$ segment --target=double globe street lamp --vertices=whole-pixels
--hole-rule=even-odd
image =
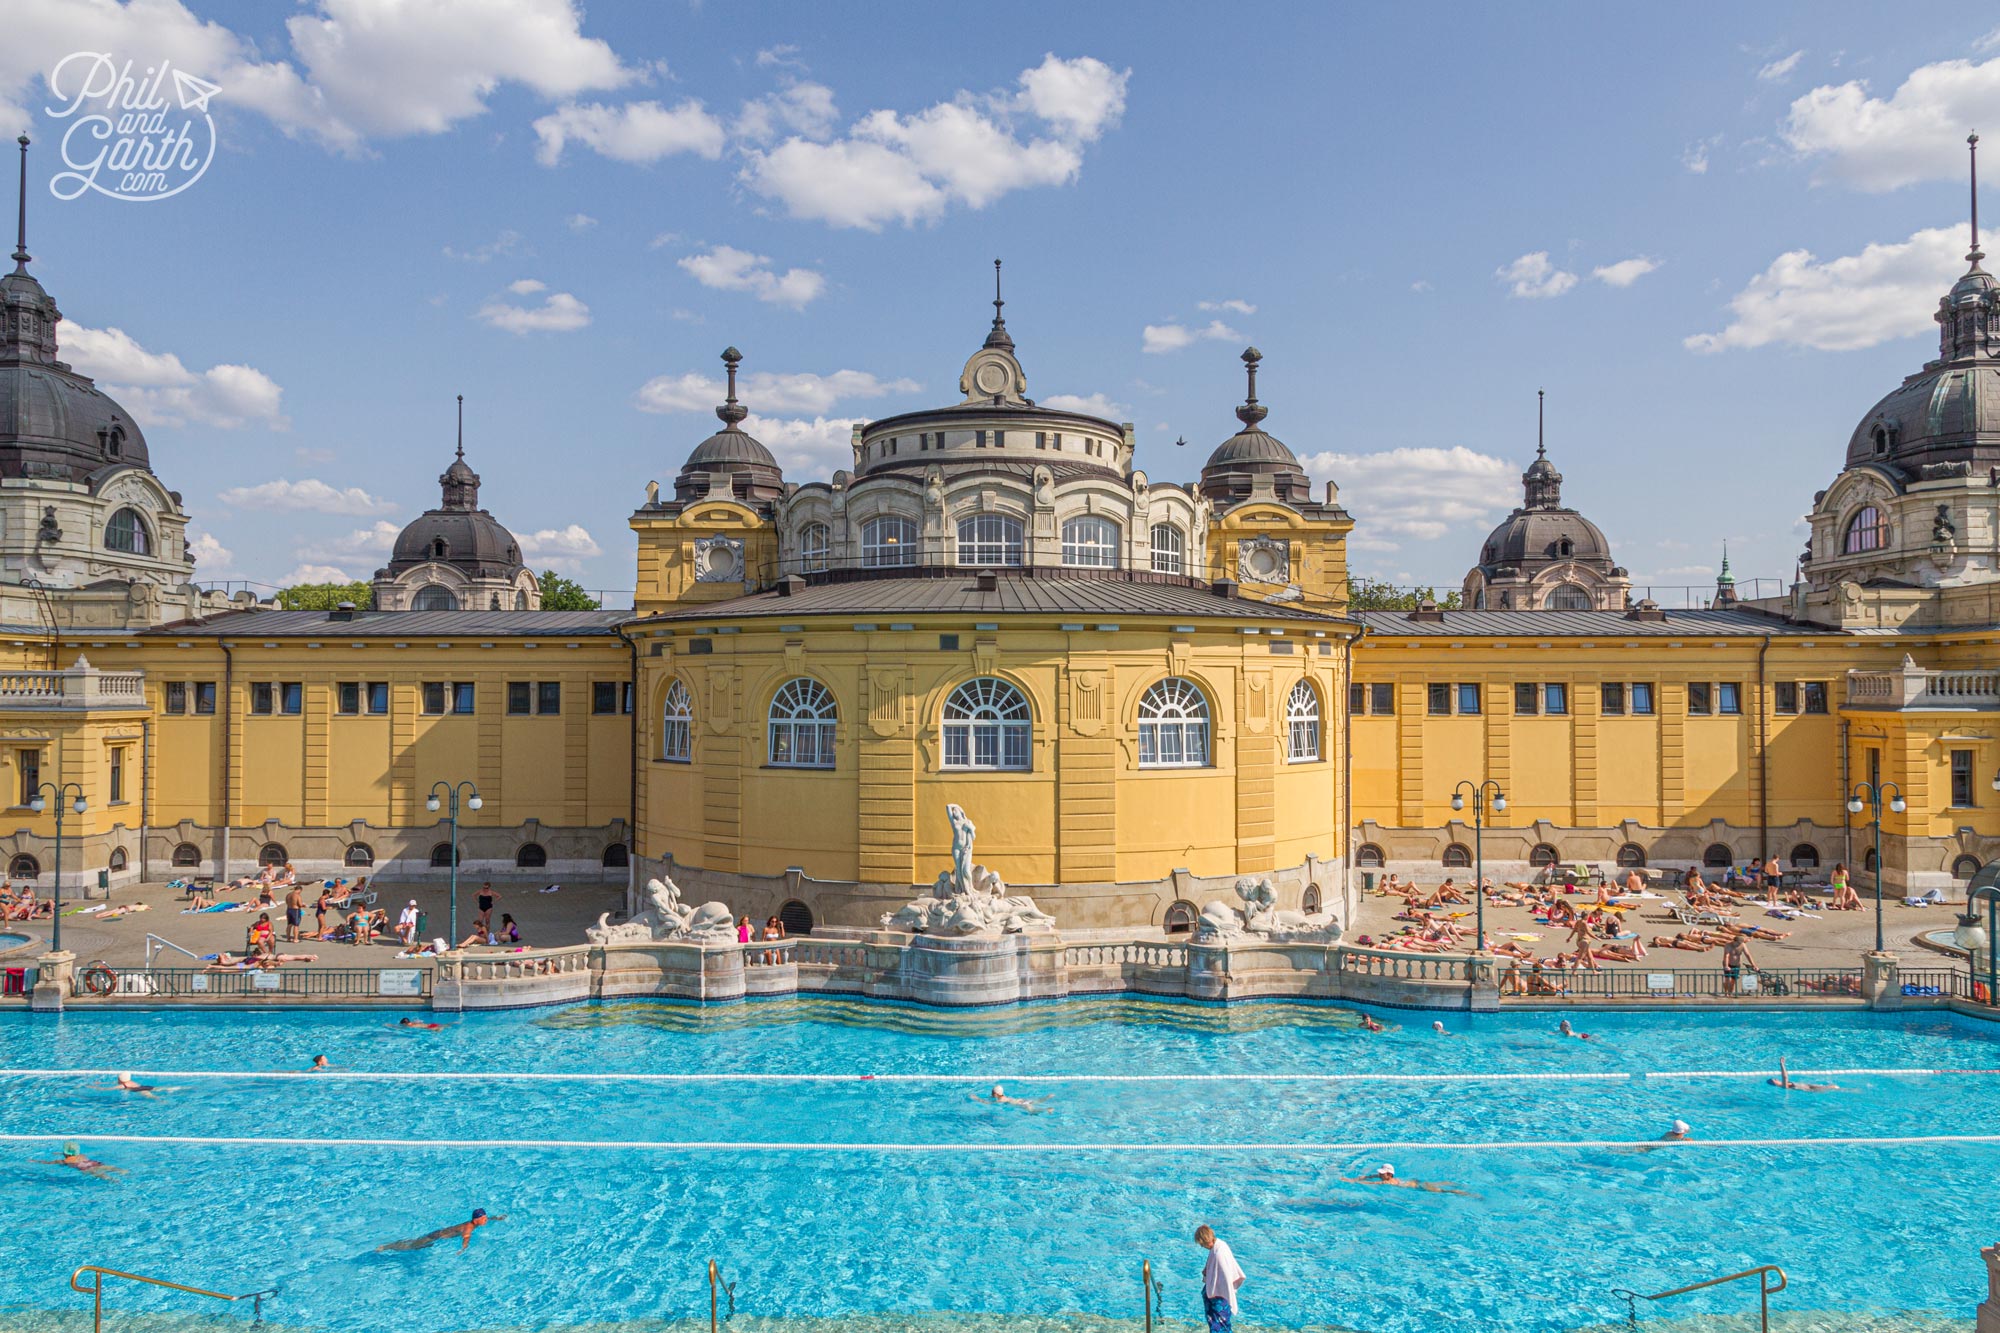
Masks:
[[[1489,804],[1494,813],[1503,813],[1506,809],[1506,800],[1497,781],[1489,779],[1477,784],[1465,780],[1458,783],[1451,801],[1453,811],[1463,811],[1469,791],[1474,815],[1475,841],[1475,877],[1473,889],[1476,912],[1476,931],[1475,952],[1484,953],[1486,948],[1483,920],[1484,891],[1483,876],[1483,823]]]
[[[441,791],[450,808],[448,818],[451,825],[449,899],[449,939],[452,947],[457,948],[459,943],[458,922],[459,812],[462,797],[467,808],[475,811],[481,808],[482,800],[474,783],[468,780],[453,784],[440,779],[434,785],[426,804],[429,812],[439,812],[441,805]]]
[[[1875,953],[1885,953],[1883,911],[1883,883],[1885,868],[1882,856],[1882,832],[1881,823],[1885,798],[1892,813],[1901,814],[1907,809],[1898,785],[1892,782],[1871,783],[1864,781],[1856,784],[1845,806],[1850,814],[1861,814],[1864,809],[1864,800],[1872,809],[1872,823],[1874,835],[1874,882],[1876,929]]]
[[[48,796],[55,800],[55,837],[53,907],[51,952],[61,953],[60,937],[62,916],[61,887],[63,831],[66,797],[75,794],[70,806],[76,814],[84,814],[88,809],[82,786],[74,782],[63,784],[44,782],[38,787],[29,803],[29,808],[38,815],[48,808]]]

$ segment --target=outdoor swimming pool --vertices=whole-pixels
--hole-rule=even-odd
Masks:
[[[2000,1142],[1973,1142],[2000,1087],[2000,1027],[1933,1013],[1573,1013],[1594,1043],[1557,1038],[1555,1013],[1444,1017],[1452,1038],[1430,1032],[1431,1014],[1380,1011],[1391,1031],[1364,1033],[1354,1010],[1317,1005],[1078,1000],[960,1013],[811,998],[707,1009],[653,1001],[471,1016],[436,1033],[396,1030],[394,1013],[172,1012],[5,1016],[0,1031],[0,1308],[76,1311],[68,1272],[90,1262],[226,1290],[280,1287],[265,1316],[284,1327],[355,1330],[544,1328],[707,1315],[706,1260],[718,1259],[744,1316],[956,1313],[1139,1316],[1139,1259],[1151,1257],[1173,1319],[1197,1316],[1195,1225],[1211,1221],[1248,1270],[1240,1327],[1416,1333],[1448,1326],[1548,1331],[1624,1322],[1613,1288],[1656,1291],[1767,1261],[1784,1264],[1793,1282],[1776,1309],[1921,1313],[1966,1329],[1985,1285],[1976,1250],[1988,1236]],[[476,1206],[504,1215],[459,1256],[455,1241],[415,1253],[377,1254],[375,1246],[460,1221]],[[1784,1093],[1763,1083],[1782,1052],[1803,1070],[1899,1070],[1828,1075],[1841,1093]],[[114,1184],[40,1164],[67,1137],[130,1173]],[[1387,1160],[1405,1177],[1454,1182],[1465,1197],[1341,1183]],[[1747,1283],[1644,1312],[1662,1316],[1755,1309]],[[969,1100],[997,1080],[1015,1095],[1053,1095],[1054,1113],[1034,1116]],[[95,1089],[123,1068],[178,1090],[153,1099]],[[114,1309],[187,1309],[189,1300],[112,1287]],[[1676,1116],[1692,1122],[1696,1145],[1643,1149]],[[284,1078],[323,1051],[339,1073]]]

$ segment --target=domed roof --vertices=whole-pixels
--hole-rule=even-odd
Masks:
[[[709,493],[711,473],[729,475],[734,498],[749,500],[772,500],[783,495],[783,473],[773,454],[739,425],[749,413],[736,397],[736,373],[743,356],[733,345],[722,353],[728,376],[726,401],[714,410],[724,427],[697,445],[685,461],[675,481],[675,498],[684,501],[697,500]]]
[[[405,526],[395,541],[387,573],[392,578],[420,564],[446,562],[473,578],[510,578],[525,568],[519,546],[513,534],[477,504],[481,477],[464,461],[462,437],[463,396],[459,396],[460,436],[456,457],[440,477],[441,506],[424,512]]]
[[[1481,548],[1480,567],[1485,570],[1566,561],[1603,565],[1608,570],[1611,564],[1610,546],[1600,528],[1573,509],[1555,508],[1551,509],[1516,509],[1489,534]]]
[[[1262,354],[1253,346],[1241,353],[1248,379],[1247,399],[1235,412],[1243,428],[1216,447],[1202,468],[1199,492],[1222,507],[1249,496],[1259,476],[1269,476],[1277,499],[1289,502],[1308,500],[1311,484],[1298,458],[1290,448],[1261,428],[1269,410],[1256,400],[1255,379]]]

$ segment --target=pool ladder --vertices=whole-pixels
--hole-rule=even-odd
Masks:
[[[1161,1283],[1154,1277],[1149,1258],[1142,1261],[1142,1300],[1144,1307],[1144,1333],[1152,1333],[1155,1314],[1163,1315],[1163,1289]]]
[[[1788,1281],[1781,1267],[1769,1264],[1647,1296],[1624,1289],[1614,1289],[1612,1294],[1626,1301],[1628,1308],[1628,1327],[1634,1330],[1638,1328],[1636,1305],[1638,1299],[1657,1301],[1751,1277],[1759,1278],[1761,1333],[1769,1333],[1769,1296],[1785,1290]],[[1775,1274],[1775,1284],[1770,1280]]]
[[[93,1265],[85,1265],[74,1271],[70,1280],[72,1290],[93,1295],[93,1333],[102,1333],[102,1297],[104,1278],[126,1280],[229,1302],[253,1299],[253,1326],[261,1325],[261,1302],[264,1297],[277,1294],[277,1288],[238,1295],[233,1295]],[[93,1284],[88,1287],[81,1285],[79,1279],[86,1274],[93,1275]]]
[[[719,1333],[719,1322],[727,1322],[734,1315],[734,1291],[736,1283],[723,1281],[717,1262],[712,1259],[708,1263],[708,1277],[711,1295],[711,1333]],[[718,1318],[719,1298],[726,1298],[728,1313]]]

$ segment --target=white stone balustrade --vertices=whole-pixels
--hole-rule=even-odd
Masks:
[[[1849,671],[1847,701],[1850,706],[1877,709],[2000,710],[2000,670],[1934,670],[1920,667],[1906,654],[1903,665],[1897,670],[1877,672],[1854,670]]]
[[[144,672],[105,672],[92,667],[81,656],[72,668],[55,671],[0,671],[0,712],[103,709],[145,707]]]

